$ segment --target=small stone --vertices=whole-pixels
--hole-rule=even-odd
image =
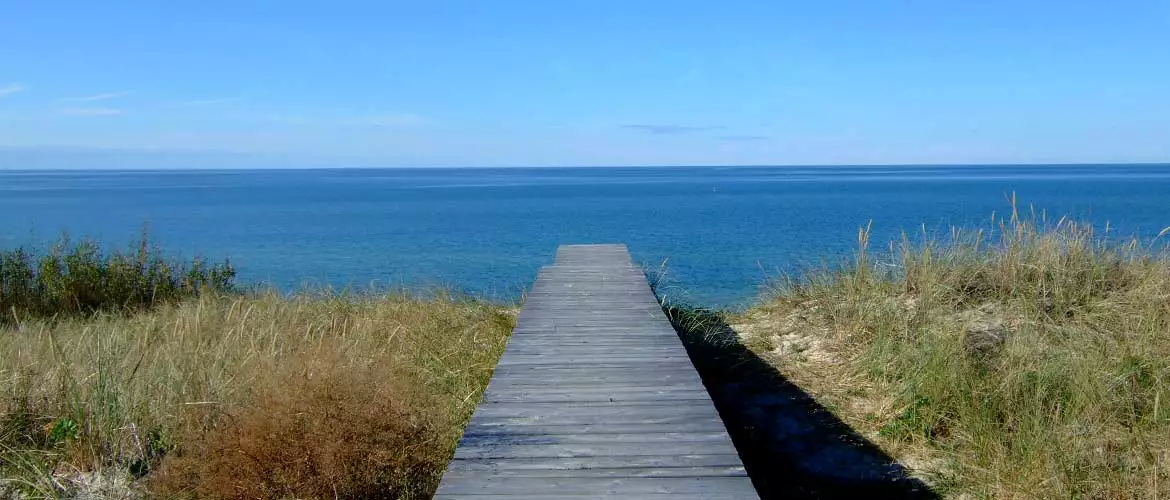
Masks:
[[[982,358],[994,354],[1006,342],[1008,331],[1000,322],[980,322],[968,326],[964,332],[963,341],[967,354]]]

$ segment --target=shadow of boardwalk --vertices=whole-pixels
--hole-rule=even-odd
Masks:
[[[939,498],[927,485],[909,476],[897,462],[836,417],[800,388],[787,380],[771,366],[739,343],[737,334],[714,312],[698,309],[666,306],[665,310],[683,341],[728,429],[755,486],[763,499],[796,498],[829,499],[842,498],[891,498],[930,499]]]

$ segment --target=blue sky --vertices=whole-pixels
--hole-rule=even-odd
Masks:
[[[1131,162],[1170,162],[1170,1],[902,0],[779,2],[602,1],[330,2],[287,1],[11,2],[0,3],[0,167],[123,166],[355,166]]]

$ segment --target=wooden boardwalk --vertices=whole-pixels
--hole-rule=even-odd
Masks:
[[[509,344],[441,482],[435,498],[668,498],[737,499],[758,498],[723,424],[685,350],[650,289],[641,269],[634,266],[624,245],[576,245],[559,247],[555,264],[542,269],[524,305]]]

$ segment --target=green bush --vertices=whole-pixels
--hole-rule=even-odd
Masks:
[[[168,259],[159,247],[151,243],[146,233],[126,249],[105,254],[95,241],[86,238],[75,242],[65,235],[42,252],[30,247],[0,250],[0,323],[17,322],[26,318],[141,310],[206,293],[224,293],[234,290],[235,271],[229,261],[213,263],[198,257],[185,261]]]

